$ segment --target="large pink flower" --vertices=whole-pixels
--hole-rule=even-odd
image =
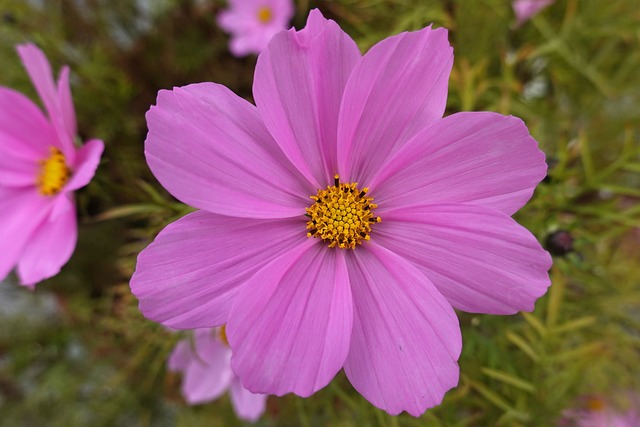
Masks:
[[[231,34],[231,39],[229,47],[233,55],[241,57],[253,53],[260,53],[275,34],[288,27],[294,11],[292,0],[229,0],[229,8],[218,15],[218,23],[223,29]]]
[[[546,171],[544,156],[520,119],[482,112],[454,114],[443,119],[453,55],[445,30],[429,28],[384,39],[362,56],[355,43],[332,21],[312,10],[304,30],[280,32],[258,58],[253,89],[256,107],[219,85],[204,83],[159,92],[157,103],[147,114],[149,132],[146,144],[146,158],[157,179],[178,199],[199,209],[166,227],[140,255],[131,286],[146,317],[174,328],[199,328],[227,324],[234,371],[250,391],[280,395],[290,392],[306,397],[326,385],[343,366],[353,386],[373,404],[395,415],[405,410],[416,416],[442,401],[444,393],[458,383],[461,333],[453,307],[466,311],[505,314],[531,309],[550,284],[547,272],[552,262],[533,235],[509,217],[526,203]]]
[[[2,147],[0,158],[0,259],[0,281],[16,266],[21,284],[32,287],[38,282],[57,274],[73,253],[77,238],[76,212],[73,197],[73,191],[86,185],[94,175],[103,150],[103,143],[99,140],[92,140],[80,148],[76,148],[74,141],[77,136],[75,115],[69,85],[69,68],[64,66],[56,86],[50,66],[42,51],[32,44],[18,45],[18,53],[47,111],[48,119],[36,105],[23,95],[9,88],[0,87],[0,143]]]
[[[180,341],[174,349],[168,361],[168,369],[175,371],[181,371],[184,375],[182,386],[182,393],[188,404],[199,404],[212,401],[220,397],[225,391],[229,390],[233,408],[239,418],[249,421],[256,421],[264,412],[268,395],[252,393],[243,387],[239,378],[234,375],[230,367],[231,351],[224,335],[224,329],[199,329],[194,332],[193,342],[187,339]]]

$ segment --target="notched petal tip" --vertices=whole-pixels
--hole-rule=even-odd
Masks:
[[[390,39],[397,38],[412,37],[412,43],[415,43],[422,38],[425,40],[435,44],[435,46],[431,45],[428,46],[427,53],[431,54],[442,51],[442,52],[449,51],[449,55],[453,55],[453,47],[449,41],[448,37],[449,31],[447,28],[441,27],[433,28],[433,24],[430,25],[421,29],[413,31],[404,31],[388,38]]]
[[[320,26],[324,24],[330,20],[326,18],[325,18],[321,11],[317,8],[313,8],[309,13],[307,20],[306,27],[315,27]]]
[[[305,27],[300,30],[293,28],[287,31],[284,31],[279,35],[287,37],[292,37],[296,42],[298,46],[303,48],[310,47],[315,39],[317,39],[322,33],[328,29],[332,31],[343,32],[335,21],[325,18],[321,12],[317,9],[313,9],[309,14]]]

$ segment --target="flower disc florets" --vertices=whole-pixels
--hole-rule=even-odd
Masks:
[[[271,22],[273,19],[273,14],[272,9],[266,6],[263,6],[258,10],[258,14],[257,14],[259,22],[263,24],[267,24]]]
[[[60,192],[71,176],[71,169],[67,166],[64,154],[57,147],[50,147],[50,156],[46,159],[41,161],[39,174],[37,178],[37,186],[40,194],[49,196],[50,195],[54,195]]]
[[[316,202],[306,209],[307,215],[310,219],[307,223],[308,237],[319,237],[329,243],[330,248],[337,246],[343,249],[348,248],[352,249],[363,240],[370,240],[371,224],[381,221],[380,217],[374,217],[372,211],[377,205],[372,202],[374,198],[366,196],[368,189],[359,190],[356,183],[344,183],[340,184],[338,175],[336,174],[334,186],[329,186],[325,189],[318,190],[317,195],[310,197]]]

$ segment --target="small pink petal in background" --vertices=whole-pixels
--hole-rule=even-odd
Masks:
[[[33,44],[18,45],[17,50],[28,73],[44,105],[53,126],[57,133],[57,145],[70,163],[74,163],[75,151],[73,140],[76,135],[69,132],[76,129],[68,129],[67,126],[74,122],[75,118],[71,119],[68,116],[75,113],[72,108],[69,112],[69,106],[70,98],[68,80],[68,71],[62,74],[62,78],[60,86],[64,91],[61,97],[53,78],[53,75],[51,67],[46,57],[42,51]]]
[[[208,403],[218,398],[226,391],[230,392],[231,402],[238,418],[252,422],[256,421],[265,411],[268,395],[255,394],[245,389],[230,367],[230,360],[232,352],[227,343],[220,338],[220,329],[199,329],[194,331],[193,340],[185,339],[177,343],[166,364],[169,370],[183,372],[183,379],[181,389],[182,394],[188,404],[194,405]]]
[[[73,175],[65,187],[64,191],[72,191],[86,186],[94,176],[104,149],[104,143],[100,140],[94,140],[89,141],[80,148],[78,149],[74,167],[74,173]]]
[[[193,344],[195,352],[188,367],[184,372],[184,377],[182,385],[182,392],[188,404],[199,404],[214,400],[221,396],[229,387],[234,376],[229,366],[231,354],[230,349],[216,337],[216,332],[208,329],[196,330]]]
[[[23,250],[18,266],[17,272],[22,284],[32,287],[38,282],[55,275],[59,272],[62,266],[68,262],[76,246],[78,229],[75,208],[72,201],[62,196],[60,200],[69,205],[63,214],[59,215],[55,218],[50,217],[39,225]]]
[[[47,218],[50,208],[48,201],[41,197],[34,191],[26,191],[22,189],[0,187],[0,236],[3,236],[0,240],[0,279],[4,279],[19,261],[25,247],[35,231]]]
[[[540,12],[541,10],[555,2],[555,0],[514,0],[512,4],[513,9],[517,19],[516,25],[520,26],[527,21]]]
[[[280,31],[288,28],[289,22],[293,16],[294,9],[292,0],[228,0],[229,7],[218,15],[218,25],[231,35],[230,48],[232,54],[239,57],[245,56],[253,53],[258,54],[267,46],[272,37]]]
[[[239,418],[252,422],[257,421],[262,415],[265,412],[268,395],[264,394],[255,394],[243,387],[239,377],[235,377],[232,381],[230,390],[231,402],[235,411]]]

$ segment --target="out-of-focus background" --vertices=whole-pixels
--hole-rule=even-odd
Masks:
[[[312,6],[339,23],[364,50],[387,36],[428,26],[447,27],[455,55],[447,111],[489,110],[522,118],[547,155],[549,174],[528,205],[515,216],[554,254],[551,288],[531,312],[506,317],[459,313],[464,342],[459,386],[447,394],[443,404],[417,419],[405,414],[394,418],[370,405],[354,391],[341,372],[329,386],[306,400],[292,395],[270,398],[260,426],[563,426],[562,414],[597,396],[621,412],[629,408],[629,396],[640,392],[640,11],[637,0],[559,0],[519,27],[508,0],[297,0],[293,25],[301,29]],[[226,3],[216,0],[0,0],[0,83],[37,98],[15,51],[15,44],[32,41],[43,49],[56,71],[65,63],[72,68],[71,81],[81,138],[97,137],[105,140],[106,150],[94,181],[76,194],[81,224],[76,253],[58,276],[38,285],[35,293],[19,286],[11,276],[0,285],[0,426],[230,426],[247,424],[236,419],[227,397],[207,405],[187,406],[179,393],[180,375],[166,371],[166,358],[180,337],[141,317],[128,286],[137,255],[165,225],[191,210],[171,197],[155,180],[144,162],[145,114],[159,89],[205,81],[222,83],[250,101],[255,56],[238,59],[228,53],[228,37],[216,24],[216,16]]]

